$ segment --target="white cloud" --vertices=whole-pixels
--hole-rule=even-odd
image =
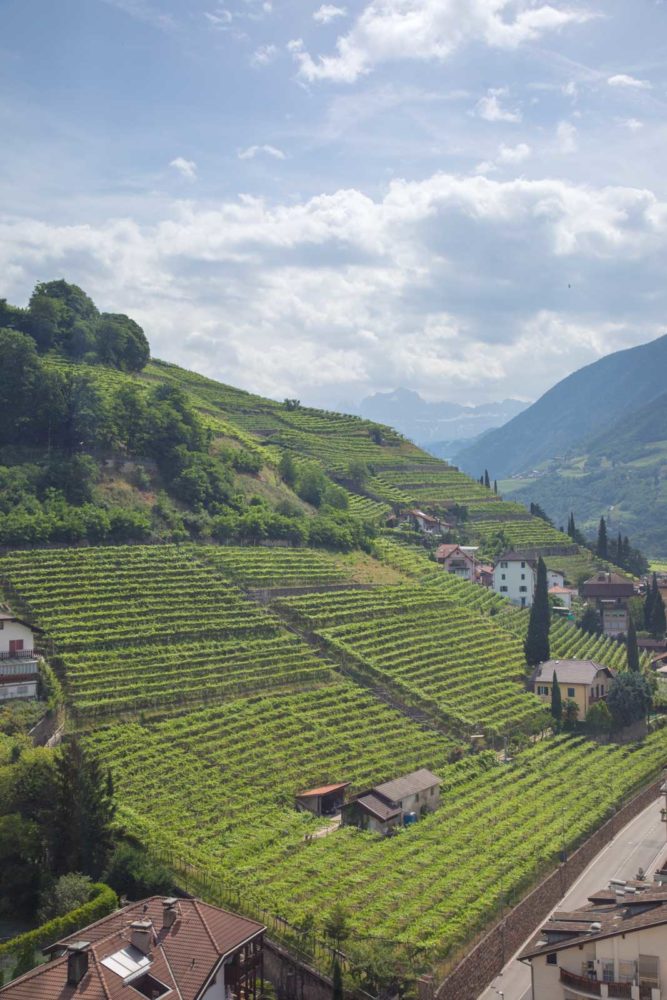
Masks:
[[[330,4],[323,4],[312,15],[314,20],[322,24],[327,24],[337,18],[346,16],[348,10],[344,7],[340,7]]]
[[[627,74],[617,74],[608,78],[607,82],[610,86],[631,88],[638,89],[651,89],[653,85],[648,81],[639,79]]]
[[[258,47],[251,56],[250,63],[255,67],[267,65],[272,62],[277,54],[278,50],[276,46],[272,44],[266,44]]]
[[[228,10],[224,8],[219,8],[214,11],[204,12],[204,16],[214,28],[221,30],[226,30],[231,23],[233,19],[232,13]]]
[[[253,145],[237,153],[237,157],[242,160],[253,159],[259,154],[264,154],[283,161],[286,158],[284,153],[278,148],[268,144],[261,145]]]
[[[312,57],[299,39],[290,49],[299,66],[299,74],[308,81],[322,80],[349,83],[370,72],[380,63],[396,59],[445,60],[457,49],[472,41],[480,41],[492,47],[510,49],[538,39],[548,32],[589,20],[592,15],[584,9],[560,9],[549,3],[537,6],[530,0],[381,0],[371,0],[360,14],[349,32],[337,40],[335,54]]]
[[[17,292],[26,299],[32,282],[48,274],[62,274],[86,288],[102,308],[132,314],[147,330],[155,354],[242,386],[280,398],[293,395],[327,404],[377,388],[407,383],[437,399],[445,382],[451,399],[461,401],[525,392],[525,371],[531,372],[531,394],[540,392],[560,376],[606,352],[649,338],[664,316],[664,302],[652,294],[664,281],[664,261],[667,256],[667,205],[648,190],[626,187],[591,187],[554,179],[506,180],[438,173],[419,181],[393,180],[377,198],[350,187],[294,203],[271,204],[250,195],[205,207],[184,199],[147,224],[115,217],[100,225],[58,225],[27,218],[0,218],[0,272],[7,276],[5,294],[16,301]],[[579,285],[585,289],[585,306],[576,298]]]
[[[556,136],[556,141],[559,152],[565,154],[569,154],[575,152],[577,148],[577,128],[570,122],[566,121],[562,121],[557,125]]]
[[[507,88],[490,88],[486,96],[482,98],[478,101],[475,109],[478,116],[489,122],[504,122],[517,123],[522,120],[521,112],[517,109],[512,110],[502,106],[500,99],[508,94]]]
[[[178,157],[170,161],[169,166],[180,172],[181,176],[189,180],[193,180],[196,179],[197,173],[197,165],[195,161],[186,159],[182,157]]]
[[[631,131],[637,131],[643,128],[643,122],[635,118],[630,118],[626,119],[620,119],[618,123]]]
[[[520,143],[513,147],[507,146],[503,144],[499,147],[498,162],[505,164],[517,164],[522,162],[528,158],[531,154],[531,147],[525,143]]]

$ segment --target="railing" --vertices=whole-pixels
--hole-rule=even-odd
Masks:
[[[602,986],[606,985],[610,1000],[631,1000],[632,994],[632,983],[604,982],[584,976],[576,975],[561,967],[560,972],[560,981],[564,984],[591,996],[602,996]]]
[[[0,651],[0,661],[18,659],[35,659],[35,654],[32,649],[28,650],[23,649],[18,651]]]
[[[0,677],[31,676],[37,676],[38,672],[38,665],[36,659],[31,662],[21,661],[0,663]]]

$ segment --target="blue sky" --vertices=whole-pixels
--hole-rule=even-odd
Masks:
[[[62,276],[83,286],[105,310],[128,312],[144,325],[156,355],[252,390],[329,406],[353,405],[370,392],[407,385],[428,398],[477,403],[510,396],[534,398],[568,372],[608,352],[651,339],[666,330],[667,160],[667,4],[648,0],[386,0],[325,3],[283,0],[0,0],[0,120],[4,140],[0,168],[0,296],[25,304],[35,281]]]

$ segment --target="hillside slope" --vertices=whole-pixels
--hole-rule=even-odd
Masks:
[[[578,526],[593,536],[600,516],[604,514],[610,533],[628,534],[639,548],[655,557],[667,557],[667,392],[651,402],[624,416],[606,431],[593,437],[579,447],[570,459],[546,463],[544,476],[526,481],[512,481],[507,487],[519,486],[511,495],[524,503],[538,502],[560,523],[565,523],[570,511],[574,511]]]
[[[580,443],[607,429],[612,422],[655,399],[664,391],[664,374],[667,369],[667,334],[647,344],[611,354],[577,371],[560,382],[546,393],[535,403],[501,428],[491,432],[474,445],[457,452],[456,461],[465,471],[478,476],[487,467],[492,477],[501,478],[536,467],[546,460],[575,451]]]

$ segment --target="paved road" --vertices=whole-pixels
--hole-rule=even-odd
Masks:
[[[611,878],[631,879],[635,877],[640,866],[648,873],[652,872],[667,851],[665,826],[660,819],[660,809],[665,801],[659,798],[620,831],[612,841],[601,851],[555,908],[570,910],[585,904],[590,893],[606,886]],[[500,993],[506,1000],[531,1000],[531,989],[530,968],[513,958],[478,1000],[497,1000]]]

